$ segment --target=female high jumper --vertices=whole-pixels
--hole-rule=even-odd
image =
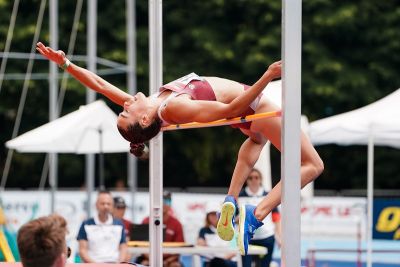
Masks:
[[[137,156],[143,156],[145,147],[143,143],[151,139],[159,133],[162,127],[171,124],[182,124],[192,122],[208,122],[222,119],[279,110],[262,92],[269,82],[281,76],[282,61],[272,63],[260,78],[251,87],[235,81],[216,77],[201,77],[192,73],[162,86],[158,93],[147,97],[140,92],[132,96],[114,86],[95,74],[70,62],[61,50],[55,51],[39,42],[36,49],[49,60],[54,62],[84,85],[105,96],[115,103],[123,107],[123,111],[118,115],[117,126],[122,136],[131,143],[131,152]],[[238,211],[237,200],[240,191],[248,175],[256,162],[263,147],[268,139],[277,149],[281,150],[281,118],[273,117],[236,125],[248,137],[241,146],[227,195],[221,209],[221,214],[217,227],[218,235],[225,240],[231,240],[234,235],[234,217],[239,212],[239,229],[238,242],[239,250],[243,255],[247,254],[248,244],[256,229],[262,225],[262,220],[281,202],[281,181],[276,185],[258,206],[242,205]],[[323,170],[323,163],[318,154],[303,132],[301,138],[301,186],[303,187],[320,175]]]

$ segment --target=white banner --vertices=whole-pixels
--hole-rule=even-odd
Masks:
[[[302,215],[301,228],[303,237],[326,238],[355,239],[360,232],[364,237],[366,221],[366,198],[320,197],[316,197],[312,199],[308,199],[302,203]],[[216,194],[172,193],[172,207],[175,215],[183,225],[186,243],[196,243],[199,229],[204,226],[206,212],[212,210],[218,211],[226,195]],[[30,220],[50,213],[50,193],[35,191],[4,191],[1,196],[4,210],[9,226],[16,230],[23,224]],[[80,225],[86,217],[85,207],[87,196],[85,191],[58,191],[56,195],[56,211],[67,219],[69,230],[68,240],[72,247]],[[128,206],[125,217],[138,224],[150,213],[149,202],[149,194],[140,192],[135,194],[135,212],[133,217],[131,210],[131,192],[112,192],[113,196],[123,196]],[[92,211],[95,212],[95,204],[97,193],[92,194]]]
[[[359,234],[361,238],[365,238],[366,228],[366,207],[367,203],[366,198],[338,197],[315,197],[302,201],[301,222],[301,226],[302,236],[306,237],[322,239],[327,238],[350,239],[356,239]]]
[[[33,219],[50,214],[51,209],[50,200],[50,193],[46,191],[6,191],[1,193],[1,199],[4,211],[7,221],[7,226],[12,230],[17,231],[21,225]],[[85,208],[87,204],[87,193],[83,191],[58,191],[56,194],[56,212],[61,215],[67,220],[69,233],[67,237],[67,243],[71,248],[73,253],[77,251],[77,243],[76,238],[81,224],[87,217]],[[135,214],[132,219],[131,198],[131,193],[127,192],[112,192],[113,196],[123,196],[127,205],[126,218],[136,223],[141,223],[144,218],[149,215],[149,198],[148,193],[143,193],[139,192],[135,194]],[[97,196],[97,192],[93,192],[91,197],[92,201],[91,207],[92,213],[96,212],[95,204]]]

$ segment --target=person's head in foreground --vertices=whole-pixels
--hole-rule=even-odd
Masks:
[[[17,242],[22,264],[25,267],[61,267],[65,266],[67,258],[69,257],[70,251],[66,244],[67,224],[64,218],[58,215],[54,214],[52,215],[38,218],[23,225],[18,232]]]

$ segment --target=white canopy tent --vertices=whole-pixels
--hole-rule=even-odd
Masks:
[[[330,144],[347,145],[368,145],[368,232],[367,236],[368,256],[368,266],[371,266],[372,258],[371,259],[372,243],[372,222],[373,200],[373,167],[374,145],[388,146],[400,148],[400,88],[389,95],[373,103],[361,108],[348,112],[323,119],[312,122],[309,128],[309,134],[312,142],[316,145]]]
[[[129,152],[129,142],[125,141],[120,135],[117,129],[116,122],[117,116],[103,101],[99,100],[90,104],[81,107],[77,110],[62,117],[23,134],[5,143],[7,147],[25,153],[74,153],[78,154],[97,153],[103,152],[108,153]]]
[[[393,147],[400,148],[400,105],[400,89],[373,103],[361,108],[348,112],[312,122],[310,125],[310,138],[315,145],[320,145],[332,143],[343,145],[367,145],[372,134],[375,145],[389,146]]]
[[[77,110],[25,133],[7,142],[6,145],[9,149],[14,149],[19,152],[26,153],[62,153],[89,154],[98,153],[100,156],[99,173],[100,183],[102,186],[104,182],[103,165],[103,153],[116,153],[129,152],[129,142],[124,140],[119,133],[116,124],[117,116],[102,100],[98,100],[87,105],[81,107]],[[90,193],[94,190],[88,186],[88,203],[90,203]],[[52,191],[52,200],[55,201],[53,190]],[[90,204],[88,211],[90,215]]]

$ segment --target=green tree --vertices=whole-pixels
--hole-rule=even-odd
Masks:
[[[381,98],[399,87],[400,77],[396,72],[400,62],[400,30],[400,8],[395,0],[379,2],[371,0],[357,1],[311,0],[303,2],[302,109],[310,121],[355,109]],[[164,1],[163,14],[163,28],[164,82],[169,81],[193,71],[200,75],[211,75],[229,78],[248,84],[253,83],[270,63],[280,58],[281,50],[281,1],[244,0],[228,1],[220,0],[198,1]],[[211,129],[189,130],[164,133],[164,163],[165,185],[178,187],[199,186],[228,186],[238,150],[245,137],[229,127]],[[317,189],[329,189],[358,188],[365,187],[366,173],[366,147],[350,147],[324,146],[317,148],[325,162],[325,172],[316,183]],[[98,56],[126,64],[125,1],[112,1],[98,0]],[[19,133],[23,133],[48,121],[48,82],[44,80],[31,80]],[[10,51],[21,52],[30,52],[40,0],[21,1]],[[15,153],[7,185],[11,187],[34,187],[38,185],[45,155],[21,154]],[[148,94],[148,1],[137,1],[137,62],[138,90]],[[22,88],[22,81],[4,80],[0,95],[0,143],[10,140]],[[398,186],[400,180],[398,168],[395,163],[399,156],[397,150],[379,147],[376,151],[376,187],[381,188],[392,188]],[[84,183],[84,160],[82,156],[70,155],[60,155],[60,186],[76,187]],[[59,16],[59,47],[66,51],[69,41],[76,1],[59,1]],[[85,88],[70,78],[61,116],[70,112],[85,103]],[[111,186],[115,180],[126,176],[125,155],[106,155],[106,182]],[[6,40],[13,1],[0,0],[0,40]],[[86,54],[86,6],[84,4],[78,30],[74,54]],[[28,61],[8,59],[6,73],[25,73]],[[148,186],[148,162],[139,162],[139,186]],[[126,74],[118,74],[104,77],[121,89],[126,90]],[[279,178],[280,156],[275,150],[273,154],[273,171],[275,179]],[[46,14],[43,24],[40,40],[49,43],[48,18]],[[34,65],[34,72],[48,72],[48,62],[37,60]],[[4,166],[7,150],[0,146],[0,171]],[[0,41],[0,51],[4,50],[5,41]],[[110,103],[111,108],[118,112],[119,107]],[[84,67],[86,62],[75,62]]]

